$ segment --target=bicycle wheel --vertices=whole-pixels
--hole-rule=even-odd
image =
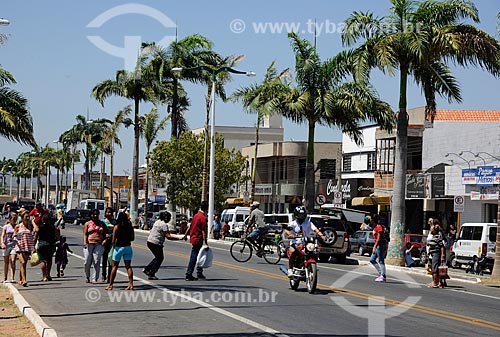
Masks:
[[[236,241],[231,245],[230,249],[230,253],[233,259],[241,263],[247,262],[251,257],[252,255],[252,248],[250,244],[245,240],[239,240],[241,241]]]
[[[272,264],[278,264],[281,258],[281,251],[280,247],[277,243],[273,241],[269,241],[264,244],[263,257],[267,263]]]

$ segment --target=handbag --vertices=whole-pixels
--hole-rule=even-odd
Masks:
[[[207,268],[211,267],[213,258],[213,254],[212,250],[208,247],[207,248],[203,248],[199,251],[197,259],[196,266],[199,268]]]
[[[115,249],[113,245],[107,257],[108,261],[108,265],[112,265],[114,251]]]
[[[450,279],[449,275],[448,274],[448,267],[446,265],[442,265],[438,267],[438,272],[440,280],[441,279]]]
[[[30,265],[33,267],[41,263],[39,256],[37,251],[35,251],[35,252],[31,254],[30,259]]]

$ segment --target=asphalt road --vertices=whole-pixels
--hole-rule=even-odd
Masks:
[[[378,335],[397,336],[496,336],[500,335],[500,289],[450,280],[448,289],[430,289],[425,287],[429,277],[401,272],[389,272],[387,284],[374,283],[375,273],[371,266],[329,264],[319,264],[319,291],[311,296],[302,284],[298,291],[290,290],[287,279],[275,265],[269,265],[255,256],[245,264],[238,263],[230,257],[228,243],[211,243],[214,253],[214,265],[205,271],[208,280],[189,282],[183,280],[191,246],[186,242],[166,241],[166,258],[158,274],[159,281],[148,281],[141,269],[153,258],[146,246],[146,234],[136,233],[133,262],[136,291],[123,291],[127,284],[126,275],[119,274],[113,291],[104,291],[105,284],[91,285],[84,282],[80,226],[68,226],[63,232],[76,256],[72,255],[64,278],[42,283],[40,267],[29,267],[28,280],[30,287],[18,289],[48,325],[55,329],[59,336],[291,336],[374,336]]]

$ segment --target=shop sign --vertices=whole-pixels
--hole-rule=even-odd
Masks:
[[[445,178],[444,174],[432,174],[431,177],[431,194],[432,198],[441,198],[445,197]]]
[[[422,199],[426,197],[426,174],[407,174],[406,179],[406,198],[409,199],[416,199],[414,198]]]
[[[465,185],[473,185],[477,184],[477,180],[476,169],[462,169],[462,184]]]
[[[494,166],[479,166],[477,169],[477,185],[488,186],[492,186],[494,183],[496,179],[496,171]]]

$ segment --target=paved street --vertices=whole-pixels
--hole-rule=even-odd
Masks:
[[[125,274],[119,274],[113,292],[104,291],[105,284],[92,285],[84,283],[81,241],[81,227],[69,226],[63,231],[76,255],[71,257],[65,278],[46,283],[33,281],[41,279],[39,267],[29,268],[29,288],[19,288],[21,293],[47,324],[56,330],[59,336],[221,336],[281,335],[286,336],[360,336],[384,334],[390,336],[498,336],[500,332],[500,289],[450,280],[448,289],[429,289],[424,286],[431,280],[423,275],[391,271],[386,284],[375,283],[373,267],[361,265],[319,264],[319,291],[314,295],[309,295],[302,284],[297,293],[289,289],[288,282],[277,266],[269,265],[255,256],[248,263],[240,264],[231,259],[228,243],[214,243],[214,265],[206,271],[207,280],[186,283],[184,276],[190,250],[188,242],[166,241],[166,258],[158,274],[159,281],[148,281],[141,271],[152,256],[145,244],[146,234],[136,233],[133,262],[136,290],[132,292],[122,291],[127,283]]]

